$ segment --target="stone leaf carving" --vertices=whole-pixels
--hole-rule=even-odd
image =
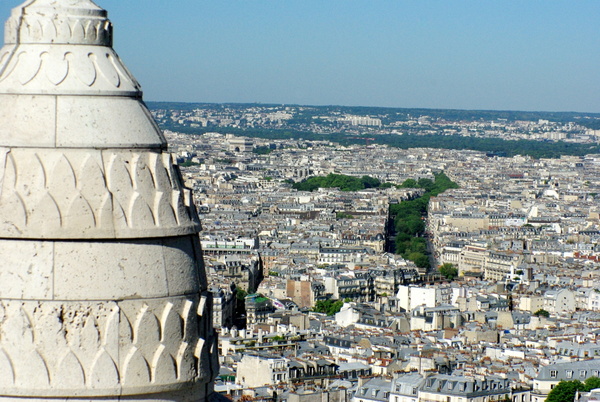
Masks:
[[[199,328],[205,328],[204,321],[210,321],[210,317],[201,318],[197,314],[199,296],[133,300],[117,302],[72,302],[0,301],[0,383],[5,391],[24,386],[34,394],[49,389],[56,391],[78,389],[84,395],[96,395],[117,389],[126,394],[128,389],[136,390],[170,384],[194,382],[211,376],[213,370],[210,353],[216,353],[212,333],[199,333]]]
[[[198,218],[189,201],[184,199],[185,191],[179,184],[170,155],[157,152],[70,150],[3,149],[0,153],[0,236],[11,238],[65,239],[72,238],[125,238],[182,235],[196,233],[199,228]]]
[[[33,13],[27,15],[24,19],[24,23],[20,23],[19,19],[13,17],[8,20],[6,24],[6,34],[5,42],[9,44],[13,44],[17,42],[17,31],[19,34],[19,43],[57,43],[64,44],[69,43],[95,45],[111,46],[112,42],[112,24],[106,18],[106,12],[101,12],[98,16],[104,18],[82,17],[58,18],[52,19],[44,18],[44,16]]]
[[[20,45],[16,50],[6,46],[0,50],[0,93],[41,94],[95,94],[101,91],[107,94],[116,94],[130,96],[139,96],[141,92],[140,85],[128,71],[114,51],[108,47],[86,46],[79,46],[75,48],[71,46],[60,45],[48,46],[32,45]]]

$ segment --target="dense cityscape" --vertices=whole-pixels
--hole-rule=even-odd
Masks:
[[[307,129],[321,134],[321,140],[254,138],[227,133],[243,126],[278,128],[304,107],[283,107],[220,112],[215,104],[209,109],[186,110],[153,108],[153,115],[161,125],[206,129],[201,135],[166,130],[167,140],[178,161],[187,187],[192,188],[202,224],[201,240],[213,304],[213,326],[218,329],[221,370],[215,389],[234,400],[279,401],[475,401],[510,400],[515,402],[564,400],[548,394],[561,382],[581,381],[577,396],[592,398],[600,368],[600,276],[597,269],[600,252],[600,154],[567,155],[557,158],[537,158],[527,155],[504,156],[494,152],[429,148],[403,149],[374,142],[377,135],[411,134],[410,129],[440,130],[429,116],[414,116],[409,122],[391,123],[382,115],[325,115],[314,118]],[[574,122],[537,121],[443,122],[448,135],[494,137],[598,145],[598,131]],[[340,145],[327,137],[336,130],[347,135],[373,135],[354,144]],[[408,209],[419,203],[424,207],[416,214]],[[398,133],[385,131],[396,123]]]
[[[110,15],[96,0],[12,0],[1,2],[0,97],[0,401],[12,402],[600,402],[600,117],[597,72],[597,1],[535,3],[525,2],[319,2],[296,1],[232,2],[113,2]],[[210,103],[144,102],[144,94],[151,98]],[[133,71],[145,80],[144,92]]]

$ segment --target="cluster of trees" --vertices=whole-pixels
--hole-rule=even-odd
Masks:
[[[382,185],[378,179],[368,176],[364,176],[360,178],[332,173],[326,176],[314,176],[306,179],[298,183],[293,184],[292,188],[302,191],[314,191],[320,188],[338,188],[342,191],[358,191],[367,188],[376,188]]]
[[[181,167],[188,167],[201,165],[199,164],[201,163],[197,163],[190,160],[187,160],[178,164]]]
[[[562,155],[576,155],[580,156],[588,154],[600,152],[600,146],[587,144],[574,143],[570,143],[562,141],[556,142],[544,142],[532,140],[505,140],[497,138],[478,138],[459,136],[429,135],[406,135],[402,136],[379,136],[377,142],[404,149],[426,147],[461,150],[466,149],[487,152],[493,152],[507,156],[522,155],[528,155],[535,158],[556,158]]]
[[[258,146],[253,149],[253,153],[260,155],[266,155],[270,154],[273,150],[270,147],[266,146]]]
[[[345,301],[337,300],[329,300],[321,301],[317,301],[314,308],[313,307],[313,311],[326,314],[326,315],[331,316],[335,315],[336,313],[340,311]]]
[[[411,188],[421,188],[425,190],[424,195],[413,200],[406,201],[390,206],[390,214],[394,219],[396,237],[395,244],[395,252],[404,258],[414,262],[419,268],[426,268],[430,266],[429,255],[427,248],[427,241],[424,237],[425,228],[425,224],[424,220],[426,216],[429,200],[432,196],[436,196],[450,188],[458,188],[458,185],[452,181],[442,172],[435,175],[435,180],[423,178],[418,180],[408,179],[400,185],[400,187]]]
[[[439,270],[440,274],[447,278],[447,279],[451,281],[457,277],[458,275],[458,270],[453,264],[449,263],[443,263],[439,268]]]
[[[583,384],[580,380],[564,381],[559,382],[551,391],[546,399],[546,402],[558,402],[573,401],[577,392],[588,392],[593,389],[600,388],[600,378],[596,377],[589,377]]]

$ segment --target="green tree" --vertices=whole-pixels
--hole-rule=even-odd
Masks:
[[[380,186],[381,186],[381,181],[375,178],[368,176],[364,175],[366,176],[362,176],[361,180],[365,188],[376,188]]]
[[[313,310],[313,311],[326,314],[326,315],[331,316],[335,315],[336,313],[340,311],[345,301],[337,300],[329,300],[321,301],[317,301]]]
[[[600,388],[600,378],[596,377],[591,377],[587,379],[586,379],[584,383],[585,387],[585,391],[589,391],[593,389],[597,389]]]
[[[456,188],[459,186],[450,180],[443,172],[434,174],[434,180],[422,178],[417,181],[413,179],[408,179],[404,181],[400,187],[424,188],[426,191],[424,195],[416,199],[405,201],[390,206],[390,215],[394,220],[394,226],[396,231],[395,248],[396,254],[400,254],[403,258],[411,260],[420,268],[428,268],[430,265],[428,256],[427,243],[426,239],[422,237],[426,227],[423,217],[426,216],[430,197],[437,195],[450,188]]]
[[[267,155],[273,151],[270,147],[266,146],[258,146],[253,149],[253,153],[260,155]]]
[[[239,288],[238,287],[236,294],[236,298],[239,300],[243,301],[248,294],[248,292],[243,289]]]
[[[543,309],[539,309],[533,314],[536,316],[541,317],[539,316],[548,318],[550,315],[551,314],[547,311]]]
[[[417,181],[413,179],[407,179],[399,186],[402,188],[417,188],[418,186]]]
[[[453,264],[449,263],[443,263],[439,268],[440,273],[449,280],[452,280],[458,276],[458,270]]]
[[[417,267],[422,268],[429,268],[430,266],[429,257],[426,255],[422,253],[418,252],[411,252],[407,257],[407,259],[414,262]]]
[[[551,391],[546,399],[546,402],[570,402],[574,400],[577,391],[585,391],[585,385],[578,380],[571,381],[562,381],[557,384]]]
[[[179,163],[179,166],[182,167],[186,167],[197,166],[201,164],[199,163],[197,163],[190,160],[189,160]]]

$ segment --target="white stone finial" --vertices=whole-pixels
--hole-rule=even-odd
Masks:
[[[30,0],[14,9],[5,27],[5,44],[84,44],[89,45],[112,46],[112,26],[107,17],[107,12],[98,6],[90,0]]]
[[[107,12],[89,0],[31,0],[14,9],[5,26],[5,45],[0,51],[0,94],[60,95],[141,97],[142,93],[139,85],[112,48],[112,25],[107,16]]]

